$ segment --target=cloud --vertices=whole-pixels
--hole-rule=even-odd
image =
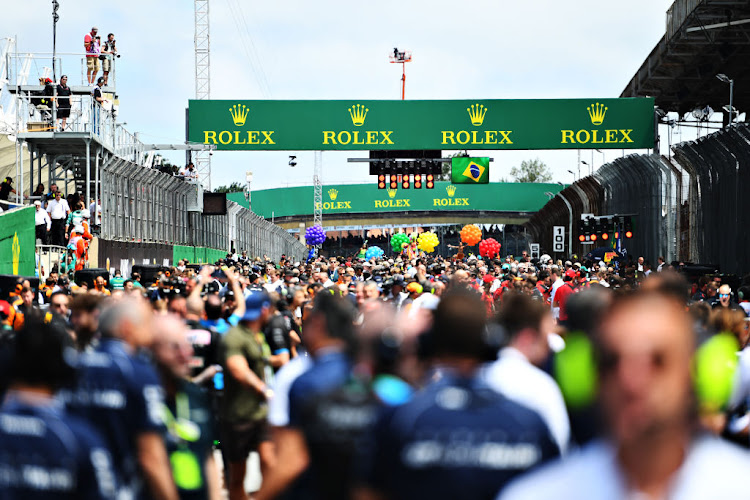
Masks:
[[[329,1],[246,2],[242,0],[211,0],[211,85],[213,99],[258,99],[264,96],[259,74],[264,74],[274,99],[396,99],[400,97],[400,66],[387,63],[393,47],[413,50],[414,60],[407,65],[406,95],[411,99],[617,97],[664,32],[665,12],[672,0],[632,0],[628,2],[603,2],[599,0],[512,2],[494,0],[430,1],[384,0],[376,3]],[[94,23],[102,33],[115,32],[122,57],[118,62],[117,86],[121,105],[120,119],[147,142],[183,142],[185,109],[195,92],[194,71],[193,2],[174,0],[137,0],[93,6],[88,0],[66,0],[61,3],[58,31],[58,52],[83,52],[82,38]],[[312,152],[299,153],[299,165],[294,169],[287,167],[287,155],[295,152],[257,153],[219,153],[213,155],[213,186],[244,180],[244,170],[254,170],[255,187],[275,187],[285,182],[311,182]],[[18,35],[19,49],[34,51],[51,51],[51,9],[48,2],[6,2],[0,22],[0,36]],[[493,181],[522,160],[538,156],[549,163],[558,180],[568,181],[577,161],[577,152],[502,152],[493,152]],[[325,181],[371,181],[365,165],[347,164],[345,158],[367,153],[325,153]],[[64,56],[64,70],[80,79],[80,56]],[[180,164],[185,160],[183,153],[168,153],[167,157]],[[255,55],[252,60],[246,54],[253,46]],[[598,152],[594,163],[602,162]]]

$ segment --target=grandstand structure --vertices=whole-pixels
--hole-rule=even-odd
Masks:
[[[746,0],[676,0],[667,12],[665,33],[622,92],[621,97],[654,97],[658,118],[667,130],[682,126],[714,128],[714,133],[672,145],[666,155],[631,155],[607,164],[591,175],[580,179],[553,198],[526,223],[529,231],[545,250],[553,246],[553,227],[571,225],[574,235],[578,235],[584,215],[634,214],[634,238],[625,242],[628,253],[634,257],[642,256],[654,263],[659,255],[671,262],[704,264],[723,273],[750,273],[750,237],[741,231],[750,212],[750,201],[744,196],[745,184],[750,183],[750,127],[738,122],[750,107],[750,86],[745,83],[734,87],[733,82],[746,82],[750,72],[746,63],[750,50],[750,13]],[[584,255],[593,248],[574,239],[571,253]],[[723,110],[723,123],[710,120],[713,115]],[[735,120],[730,120],[730,99]]]
[[[71,115],[63,131],[51,120],[55,110],[38,102],[45,87],[37,83],[39,75],[30,74],[30,61],[35,55],[18,52],[13,40],[6,39],[2,49],[0,78],[0,175],[13,177],[18,194],[30,195],[36,185],[56,183],[64,195],[78,193],[87,206],[95,200],[101,200],[101,216],[92,222],[101,226],[89,257],[94,266],[109,262],[134,264],[171,262],[177,253],[183,254],[186,247],[222,252],[246,250],[253,255],[279,256],[283,253],[301,259],[306,255],[306,247],[287,232],[233,202],[228,202],[225,215],[203,215],[203,187],[199,183],[163,172],[155,162],[155,151],[166,149],[208,150],[210,146],[199,144],[162,145],[143,143],[117,120],[117,100],[114,85],[101,89],[111,105],[101,105],[93,99],[90,87],[81,82],[68,82],[73,93]],[[69,56],[68,68],[84,63],[82,54]],[[51,62],[38,57],[35,67],[51,67]],[[31,203],[35,198],[25,200],[19,196],[11,207]]]

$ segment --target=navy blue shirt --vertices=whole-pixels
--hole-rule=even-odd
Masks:
[[[312,399],[341,387],[349,380],[351,367],[349,361],[343,353],[336,351],[331,351],[316,357],[312,366],[309,370],[298,377],[292,385],[289,392],[289,426],[301,428],[304,423],[303,417],[304,410]]]
[[[18,393],[10,392],[0,411],[0,500],[69,499],[114,499],[116,494],[115,476],[110,455],[98,433],[90,424],[76,417],[66,414],[61,403],[53,400],[31,402]]]
[[[393,499],[412,499],[416,498],[447,499],[465,498],[475,500],[494,499],[498,493],[512,478],[541,463],[559,455],[559,450],[540,416],[531,410],[505,398],[475,379],[468,379],[445,375],[443,379],[415,394],[409,403],[385,411],[379,418],[374,435],[374,452],[370,469],[367,473],[367,482]]]
[[[137,435],[150,432],[166,433],[162,415],[164,399],[159,379],[152,365],[144,358],[130,353],[125,343],[116,339],[103,339],[94,351],[83,353],[79,359],[79,380],[77,388],[69,393],[61,392],[72,412],[80,415],[96,426],[102,434],[113,456],[115,469],[121,488],[131,490],[136,496],[140,496],[141,484],[137,458]]]

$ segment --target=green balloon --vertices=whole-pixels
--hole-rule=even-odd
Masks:
[[[393,251],[398,253],[402,251],[402,245],[409,242],[409,239],[407,235],[403,233],[398,233],[393,235],[391,239],[391,244]]]

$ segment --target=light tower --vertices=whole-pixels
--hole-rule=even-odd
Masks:
[[[393,51],[389,57],[391,63],[398,63],[402,64],[402,100],[406,99],[405,98],[405,82],[406,78],[405,73],[405,65],[407,62],[411,62],[412,56],[412,51],[401,51],[400,52],[398,48],[394,48]]]
[[[194,42],[195,46],[195,100],[205,100],[210,99],[210,49],[209,26],[209,0],[195,0],[194,8],[195,12]],[[207,190],[211,190],[211,151],[196,151],[194,161],[201,182]]]

